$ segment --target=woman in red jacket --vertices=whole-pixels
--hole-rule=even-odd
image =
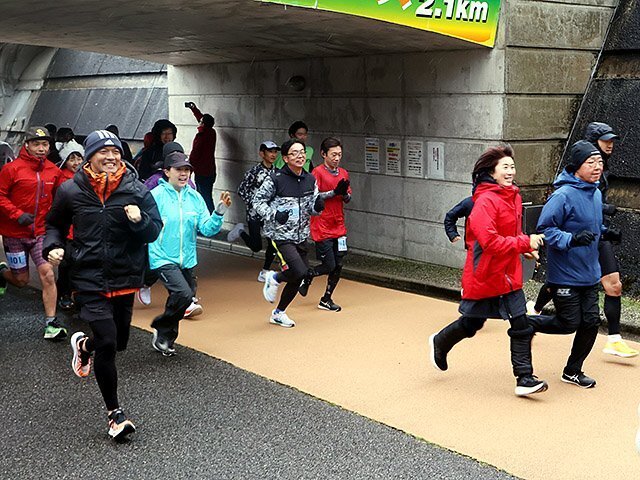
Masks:
[[[528,236],[522,233],[522,205],[519,189],[514,183],[515,167],[512,147],[506,145],[487,149],[480,157],[473,170],[474,206],[468,218],[466,236],[467,255],[462,278],[462,299],[459,309],[462,316],[457,320],[429,338],[432,364],[439,370],[447,371],[447,354],[461,339],[473,337],[483,326],[487,318],[501,318],[509,321],[512,326],[509,330],[512,367],[517,380],[515,395],[522,396],[545,391],[548,385],[533,375],[531,355],[531,341],[534,332],[528,323],[526,315],[526,299],[522,289],[523,281],[521,255],[533,255],[542,244],[544,236],[535,234]]]

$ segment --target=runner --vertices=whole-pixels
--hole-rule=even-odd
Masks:
[[[310,172],[314,169],[313,160],[314,150],[311,146],[307,144],[308,136],[308,128],[305,122],[301,121],[296,121],[289,127],[288,132],[289,138],[293,140],[298,140],[305,145],[305,152],[306,160],[303,168],[306,172]],[[281,154],[279,154],[276,159],[274,166],[277,169],[284,168],[285,162]]]
[[[613,152],[614,142],[619,137],[608,124],[598,122],[591,122],[585,130],[585,140],[597,147],[604,162],[604,168],[598,186],[602,193],[603,209],[603,223],[608,229],[605,239],[601,239],[598,245],[599,261],[602,272],[601,283],[605,292],[604,305],[604,313],[608,326],[608,338],[603,352],[612,355],[626,358],[637,356],[640,352],[632,348],[622,339],[620,326],[622,286],[619,266],[613,248],[613,244],[619,243],[621,236],[619,231],[611,226],[612,219],[617,210],[615,206],[607,203],[609,168],[610,158]],[[544,307],[553,298],[550,287],[546,284],[542,286],[535,302],[531,301],[526,305],[530,314],[540,314]]]
[[[68,332],[58,321],[56,316],[57,291],[54,271],[51,265],[43,258],[42,248],[45,231],[45,217],[51,206],[56,189],[62,182],[62,174],[59,168],[47,159],[52,140],[44,127],[32,127],[27,130],[24,144],[19,153],[18,158],[0,169],[0,234],[3,238],[4,250],[9,263],[0,262],[0,295],[6,290],[7,282],[21,288],[28,284],[30,276],[28,258],[30,256],[37,269],[42,288],[42,296],[45,314],[45,323],[44,338],[50,340],[65,338]]]
[[[263,249],[263,244],[261,232],[263,223],[253,204],[253,200],[258,189],[273,170],[273,164],[280,149],[273,141],[268,140],[260,144],[259,150],[260,162],[245,173],[243,180],[238,189],[238,194],[246,204],[246,217],[248,228],[248,234],[243,223],[237,223],[227,236],[227,241],[234,242],[241,237],[245,243],[255,254]],[[270,269],[276,254],[275,248],[272,244],[270,239],[267,239],[267,245],[263,267],[258,276],[258,282],[265,282],[265,276]]]
[[[63,181],[71,180],[82,163],[84,158],[84,148],[74,140],[72,140],[62,145],[59,153],[62,160],[58,167],[61,169]],[[58,298],[58,306],[63,310],[72,310],[75,306],[72,296],[72,288],[69,273],[70,264],[67,259],[58,266],[58,277],[56,282]],[[72,232],[69,233],[68,241],[72,240]]]
[[[537,332],[552,334],[575,334],[572,349],[561,377],[562,382],[574,384],[582,388],[592,388],[597,382],[583,373],[583,364],[595,343],[600,323],[598,300],[598,285],[601,275],[601,269],[598,260],[598,243],[605,228],[602,221],[602,196],[597,184],[603,169],[603,161],[597,148],[589,142],[582,140],[572,146],[570,159],[554,183],[555,190],[543,207],[538,223],[537,230],[544,233],[547,245],[547,283],[552,293],[556,316],[529,316],[529,322]]]
[[[166,157],[164,163],[165,179],[161,179],[157,187],[151,192],[156,202],[164,224],[161,234],[155,242],[149,244],[149,262],[151,271],[159,277],[169,292],[164,312],[154,319],[151,326],[154,330],[152,346],[167,357],[175,354],[174,343],[178,336],[179,322],[192,302],[196,288],[193,270],[197,264],[197,252],[196,243],[197,233],[210,237],[219,232],[223,222],[223,217],[231,202],[229,192],[223,192],[214,212],[210,214],[205,202],[200,193],[188,185],[193,168],[185,154],[176,151]]]
[[[53,265],[59,265],[68,253],[71,260],[71,277],[80,311],[79,318],[88,323],[93,333],[92,339],[82,332],[77,332],[70,338],[73,351],[72,368],[78,377],[88,377],[92,362],[91,356],[95,353],[94,367],[96,379],[108,411],[108,434],[117,441],[136,431],[133,423],[127,419],[119,403],[117,392],[116,352],[125,350],[128,342],[135,290],[141,286],[146,259],[146,244],[155,241],[162,227],[162,222],[153,196],[121,159],[122,149],[119,139],[112,133],[102,130],[89,133],[84,143],[86,162],[70,181],[63,184],[57,192],[53,206],[47,218],[47,230],[44,246],[44,254]],[[74,234],[70,249],[65,253],[66,238],[72,225]]]
[[[432,364],[440,371],[448,370],[447,354],[460,340],[473,337],[484,325],[487,318],[501,318],[510,321],[511,327],[508,331],[513,372],[517,379],[515,393],[518,397],[545,391],[548,384],[534,376],[531,355],[531,344],[533,329],[528,325],[525,309],[526,300],[522,288],[522,263],[519,255],[534,252],[542,245],[544,236],[536,234],[529,236],[522,234],[522,205],[518,187],[514,184],[515,168],[512,148],[508,145],[488,148],[478,159],[473,170],[474,206],[468,218],[466,235],[467,255],[462,278],[462,299],[459,309],[462,316],[457,320],[429,338]]]
[[[344,204],[351,200],[351,193],[349,175],[347,171],[339,166],[342,158],[342,144],[338,139],[331,137],[324,139],[321,145],[321,154],[324,164],[313,169],[312,174],[315,178],[320,194],[325,201],[325,208],[319,216],[312,217],[310,225],[311,235],[316,247],[316,258],[323,263],[310,269],[298,290],[301,295],[305,297],[314,277],[328,274],[327,285],[324,294],[317,305],[319,309],[337,312],[341,311],[342,307],[333,301],[332,295],[340,279],[344,256],[347,254],[347,231],[344,220]]]
[[[473,197],[467,197],[454,206],[451,210],[449,210],[445,216],[444,223],[445,232],[451,243],[455,243],[461,239],[461,237],[457,229],[457,221],[461,218],[468,218],[473,208]]]
[[[263,295],[268,302],[274,303],[281,283],[286,282],[278,304],[271,314],[270,323],[289,328],[295,326],[295,322],[285,313],[286,309],[294,299],[299,287],[309,268],[306,245],[309,234],[310,216],[319,214],[324,208],[324,200],[319,196],[315,178],[303,169],[306,161],[304,144],[298,140],[291,139],[282,145],[281,152],[286,165],[280,170],[267,177],[256,193],[253,204],[258,214],[264,221],[265,234],[275,245],[282,267],[282,272],[268,272],[263,289]]]

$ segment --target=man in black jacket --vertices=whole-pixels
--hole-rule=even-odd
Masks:
[[[109,435],[115,439],[120,439],[135,431],[133,423],[127,419],[119,406],[117,391],[116,351],[125,350],[128,340],[135,291],[141,287],[146,259],[146,244],[154,241],[161,231],[162,223],[156,203],[148,190],[122,160],[122,147],[119,138],[108,131],[100,130],[90,134],[84,142],[86,163],[80,168],[71,181],[65,182],[58,190],[47,218],[43,255],[55,266],[68,256],[71,263],[70,276],[80,310],[80,318],[89,324],[93,333],[93,339],[81,332],[76,332],[71,339],[74,373],[80,377],[87,377],[90,372],[93,352],[95,376],[108,411]],[[73,225],[73,239],[65,252],[65,238]]]

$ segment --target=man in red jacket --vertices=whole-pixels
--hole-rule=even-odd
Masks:
[[[342,156],[342,148],[340,140],[330,137],[324,140],[321,145],[321,156],[323,160],[323,164],[313,169],[311,174],[315,177],[320,195],[325,201],[325,207],[320,215],[311,217],[310,224],[311,235],[316,245],[316,258],[323,263],[310,269],[306,277],[299,288],[299,293],[305,297],[314,276],[328,275],[326,290],[318,305],[319,309],[336,312],[341,311],[341,306],[333,302],[332,295],[340,279],[344,256],[347,252],[347,232],[344,220],[344,204],[350,202],[351,194],[349,175],[347,171],[339,166]]]
[[[56,189],[63,180],[61,170],[47,159],[51,142],[48,131],[43,127],[32,127],[26,132],[25,141],[16,160],[4,167],[0,172],[0,234],[3,238],[4,249],[9,265],[0,262],[0,291],[4,292],[7,282],[19,287],[27,285],[29,281],[29,272],[28,257],[30,256],[37,269],[42,286],[42,294],[46,319],[44,338],[50,340],[64,338],[68,333],[56,320],[56,308],[57,292],[53,268],[42,256],[42,248],[45,231],[45,217],[50,209]]]
[[[202,114],[194,102],[186,102],[185,106],[191,110],[194,116],[199,123],[198,131],[194,138],[191,151],[189,155],[190,162],[193,166],[197,190],[203,197],[210,214],[214,209],[214,204],[212,196],[213,187],[216,177],[215,151],[217,136],[215,129],[213,127],[215,123],[213,116],[209,114]]]

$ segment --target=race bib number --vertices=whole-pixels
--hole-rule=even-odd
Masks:
[[[338,251],[343,252],[347,251],[347,237],[345,236],[343,236],[338,238]]]
[[[296,222],[299,220],[300,214],[300,210],[298,206],[293,206],[289,211],[290,213],[289,220]]]
[[[10,252],[5,252],[10,268],[16,270],[22,269],[27,267],[27,256],[25,252],[18,252],[14,253]]]

